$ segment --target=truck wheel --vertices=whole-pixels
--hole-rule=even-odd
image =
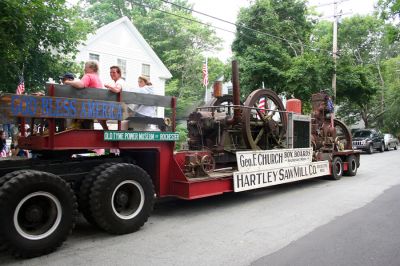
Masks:
[[[370,144],[367,151],[368,154],[372,154],[374,150],[373,146],[374,145]]]
[[[341,179],[341,178],[343,174],[343,165],[342,161],[340,157],[334,157],[332,163],[332,174],[331,176],[333,180],[337,180]]]
[[[379,150],[380,152],[384,152],[385,148],[384,142],[383,144],[382,142]]]
[[[397,150],[397,143],[394,147],[394,150]]]
[[[91,224],[97,226],[97,224],[93,218],[93,216],[90,209],[90,204],[89,202],[91,190],[94,182],[100,174],[101,173],[106,169],[116,163],[106,163],[97,166],[93,168],[85,178],[84,178],[77,194],[78,201],[78,205],[79,209],[87,221]]]
[[[90,205],[93,216],[100,228],[110,233],[117,234],[124,234],[133,232],[139,229],[147,220],[153,208],[154,202],[154,187],[150,176],[141,168],[135,165],[126,163],[118,163],[108,168],[100,174],[94,184],[90,197]]]
[[[77,213],[77,205],[74,194],[71,188],[64,180],[52,174],[38,171],[28,170],[19,173],[3,184],[0,190],[0,242],[5,244],[6,248],[10,250],[13,255],[17,257],[33,257],[38,256],[52,252],[64,242],[74,226]]]
[[[355,176],[357,172],[358,167],[357,164],[356,157],[354,155],[350,155],[349,157],[348,155],[347,161],[348,165],[348,169],[346,173],[349,176]]]

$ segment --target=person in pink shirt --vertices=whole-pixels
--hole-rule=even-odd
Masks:
[[[83,77],[79,80],[66,80],[63,84],[69,85],[76,88],[97,88],[101,89],[103,88],[103,84],[100,79],[98,73],[98,68],[99,70],[98,63],[95,61],[87,61],[85,64],[84,73],[85,73]],[[99,120],[99,124],[100,123],[104,130],[108,130],[108,127],[105,120]]]
[[[70,85],[76,88],[103,88],[103,84],[100,79],[98,75],[98,68],[99,70],[98,63],[95,61],[87,61],[85,64],[84,73],[85,73],[81,80],[67,80],[63,83],[69,85]]]

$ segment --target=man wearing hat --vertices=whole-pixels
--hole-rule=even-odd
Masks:
[[[60,76],[59,76],[61,84],[65,84],[65,81],[69,80],[73,80],[75,79],[75,75],[73,73],[67,72],[64,75]]]

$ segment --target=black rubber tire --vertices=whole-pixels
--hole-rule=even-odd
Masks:
[[[146,222],[152,211],[155,197],[154,187],[150,176],[141,168],[135,165],[126,163],[118,163],[108,168],[100,174],[95,182],[90,195],[90,205],[93,216],[100,228],[112,234],[124,234],[136,231]],[[132,210],[128,214],[120,213],[117,209],[117,200],[123,189],[134,189],[124,194],[126,201],[130,202],[125,204],[130,205]],[[139,200],[139,202],[133,202]]]
[[[30,170],[17,170],[19,171],[15,171],[8,173],[5,175],[1,177],[0,178],[0,187],[2,187],[4,183],[5,183],[14,177],[20,175],[21,173],[25,173]]]
[[[1,189],[2,185],[12,178],[22,173],[28,171],[26,170],[19,170],[17,171],[11,172],[1,177],[0,178],[0,187]],[[6,251],[7,250],[7,246],[2,242],[0,242],[0,252]]]
[[[368,154],[372,154],[374,151],[373,145],[371,144],[370,144],[367,151]]]
[[[395,150],[399,149],[397,147],[397,143],[394,147],[394,151]]]
[[[93,168],[83,180],[79,188],[79,192],[77,193],[78,205],[80,211],[88,222],[94,226],[98,226],[92,215],[90,207],[90,202],[89,204],[91,190],[94,182],[100,174],[101,173],[109,167],[115,164],[116,163],[106,163],[97,166]]]
[[[384,143],[381,143],[381,145],[379,149],[380,152],[384,152],[385,151],[385,147]]]
[[[332,180],[340,180],[343,174],[343,163],[341,158],[336,156],[336,157],[333,158],[332,163],[332,172],[331,176]]]
[[[21,171],[4,183],[0,190],[0,243],[4,243],[15,257],[21,257],[25,258],[34,257],[50,253],[62,244],[73,230],[77,213],[77,205],[75,196],[70,186],[58,176],[49,173],[31,170]],[[28,207],[33,208],[33,216],[41,216],[35,220],[41,220],[39,221],[28,221]],[[43,223],[43,227],[33,228],[37,231],[28,231],[39,224]],[[17,215],[17,221],[14,221],[14,215]],[[51,218],[53,214],[49,212],[52,210],[55,217]],[[48,202],[51,203],[48,205],[42,205]],[[42,211],[47,211],[44,216]],[[48,219],[48,221],[42,221],[43,219]],[[25,209],[26,213],[22,214]]]
[[[347,157],[348,169],[345,173],[349,176],[354,176],[358,173],[357,172],[358,167],[356,157],[353,155],[351,155]]]

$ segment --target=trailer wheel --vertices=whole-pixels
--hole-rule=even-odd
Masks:
[[[333,180],[337,180],[341,179],[341,178],[343,174],[343,163],[340,157],[334,157],[332,163],[332,174],[331,176]]]
[[[52,174],[38,171],[29,170],[20,172],[2,185],[0,189],[0,242],[5,244],[6,248],[10,250],[13,255],[17,257],[33,257],[38,256],[52,252],[64,242],[75,225],[75,219],[77,212],[77,203],[73,192],[70,186],[63,180],[59,177]]]
[[[79,189],[79,191],[77,194],[78,202],[78,206],[80,211],[88,222],[93,225],[98,226],[95,220],[94,219],[90,209],[90,202],[89,204],[91,190],[94,182],[100,174],[101,173],[106,169],[116,163],[106,163],[97,166],[92,169],[87,176],[85,176]]]
[[[355,176],[357,173],[358,166],[357,164],[356,157],[354,155],[350,155],[349,157],[348,155],[347,161],[348,165],[348,169],[346,173],[349,176]]]
[[[93,217],[101,228],[109,233],[118,234],[130,233],[139,229],[147,220],[153,208],[154,202],[154,187],[150,176],[141,168],[135,165],[126,163],[118,163],[108,168],[100,174],[94,184],[90,198],[90,204]]]

